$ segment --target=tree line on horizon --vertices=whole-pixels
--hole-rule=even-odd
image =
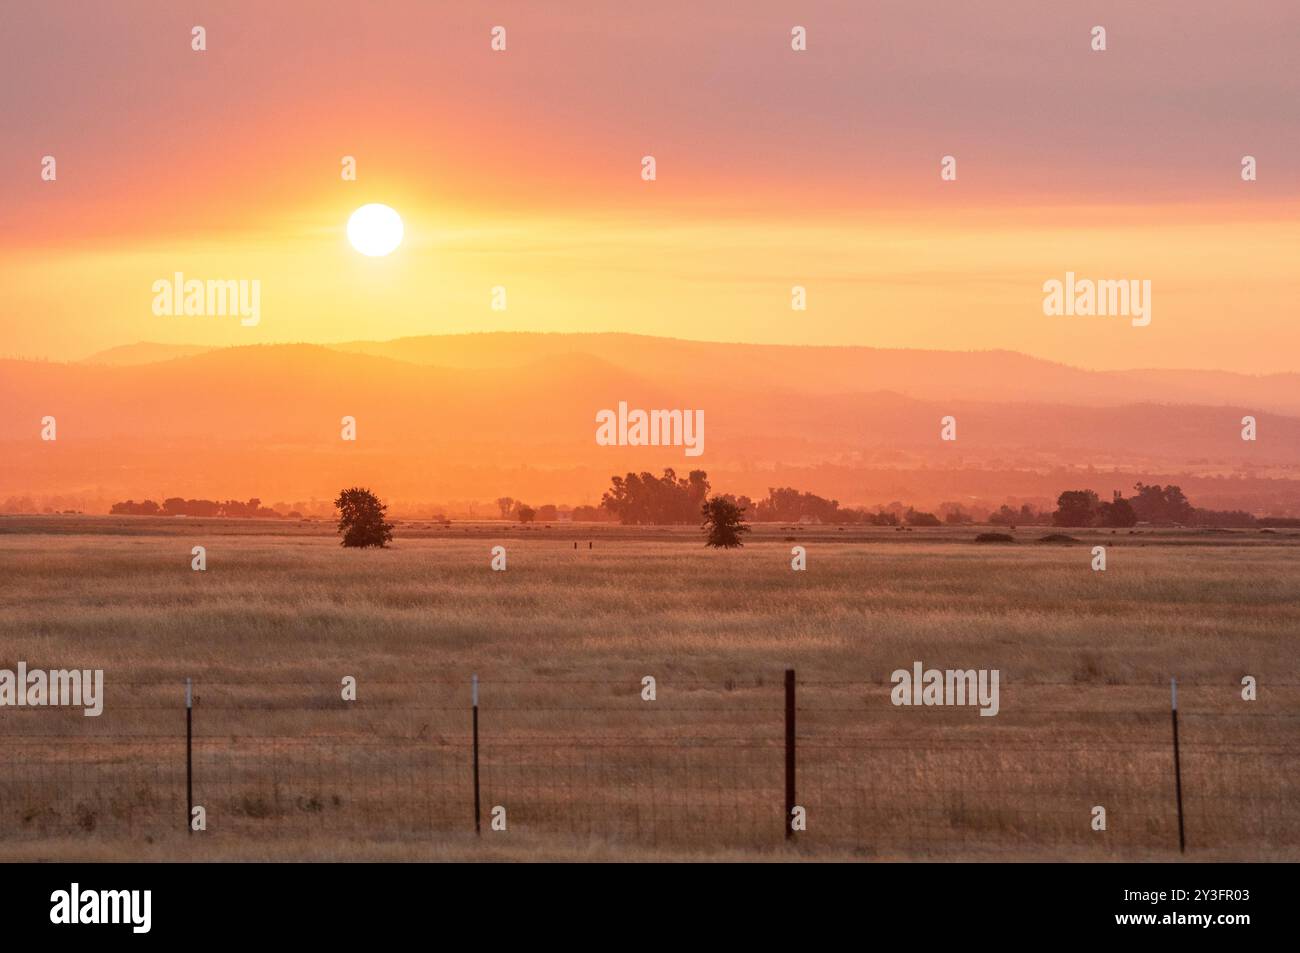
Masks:
[[[603,494],[601,506],[624,525],[677,525],[697,522],[702,508],[712,499],[722,500],[738,509],[751,522],[778,523],[812,522],[844,525],[907,526],[936,526],[975,521],[958,508],[949,510],[944,518],[897,503],[873,510],[843,506],[837,501],[791,487],[769,488],[767,496],[756,501],[747,495],[725,493],[709,498],[711,485],[704,470],[693,470],[684,478],[679,478],[673,468],[666,468],[660,477],[648,472],[612,476],[610,489]]]
[[[1137,483],[1134,495],[1126,498],[1117,490],[1107,502],[1092,490],[1066,490],[1058,496],[1056,510],[1044,510],[1027,503],[1015,507],[1005,504],[996,511],[970,511],[955,503],[942,503],[938,513],[919,510],[896,501],[873,509],[843,506],[837,501],[791,487],[769,487],[766,496],[755,500],[746,495],[723,493],[710,497],[712,487],[704,470],[693,470],[681,478],[673,468],[666,468],[659,477],[647,472],[613,476],[599,506],[557,507],[554,503],[533,507],[506,495],[495,500],[501,517],[522,523],[555,522],[563,516],[578,522],[618,521],[624,525],[686,525],[698,523],[704,506],[712,499],[720,499],[735,507],[746,522],[915,527],[974,524],[985,520],[992,525],[1125,528],[1141,524],[1226,528],[1300,527],[1300,520],[1280,517],[1257,517],[1245,511],[1217,511],[1194,507],[1179,486]],[[116,515],[302,519],[300,511],[283,512],[264,506],[259,498],[224,501],[170,497],[159,504],[150,499],[115,503],[109,513]],[[451,522],[439,513],[435,520]]]
[[[1140,482],[1135,484],[1136,495],[1126,498],[1116,489],[1110,501],[1102,501],[1093,490],[1076,490],[1063,492],[1058,499],[1058,508],[1052,515],[1053,525],[1064,527],[1097,527],[1120,528],[1131,527],[1139,524],[1228,528],[1249,528],[1270,523],[1243,511],[1218,511],[1195,508],[1178,485],[1145,484]]]
[[[113,504],[110,510],[110,515],[269,518],[301,518],[301,514],[295,511],[283,514],[276,510],[262,505],[262,500],[253,497],[246,501],[229,500],[223,501],[174,497],[165,499],[161,505],[150,499],[146,499],[139,503],[129,500]]]
[[[1113,490],[1112,500],[1102,501],[1094,490],[1068,490],[1059,494],[1056,511],[1046,512],[1024,503],[1018,510],[1006,504],[987,518],[994,525],[1050,525],[1062,527],[1131,527],[1139,524],[1228,528],[1300,525],[1300,520],[1258,517],[1243,511],[1217,511],[1194,507],[1179,486],[1137,483],[1132,498]],[[942,517],[897,503],[874,510],[841,506],[838,501],[790,487],[769,488],[767,496],[756,501],[745,495],[719,494],[715,497],[736,506],[749,522],[786,523],[814,522],[841,525],[913,526],[966,525],[977,521],[957,504],[944,504]],[[611,477],[611,488],[603,496],[601,505],[625,525],[669,525],[695,523],[711,489],[705,470],[693,470],[683,479],[668,467],[659,478],[648,472]]]
[[[563,518],[575,521],[601,522],[609,515],[598,507],[583,505],[570,508],[552,504],[545,504],[534,507],[508,496],[502,496],[495,501],[502,520],[516,520],[522,523],[543,522],[553,522]]]

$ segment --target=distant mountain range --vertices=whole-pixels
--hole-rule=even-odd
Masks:
[[[76,363],[0,361],[0,501],[16,493],[102,501],[161,494],[291,501],[330,497],[344,483],[368,483],[387,498],[409,501],[490,500],[501,494],[541,502],[597,502],[612,473],[635,469],[706,469],[717,489],[755,494],[785,482],[854,504],[1046,498],[1069,486],[1128,490],[1136,479],[1179,479],[1195,503],[1276,513],[1300,512],[1300,373],[1255,376],[1197,370],[1093,372],[1005,351],[958,352],[710,343],[630,335],[494,333],[320,345],[267,345],[217,349],[149,343],[115,348]],[[622,401],[635,407],[705,410],[705,453],[693,459],[674,447],[601,447],[595,441],[595,414]],[[1259,440],[1241,441],[1241,417],[1257,417]],[[56,416],[58,441],[40,441],[40,420]],[[939,440],[941,417],[957,418],[957,441]],[[357,419],[358,441],[340,440],[340,418]]]
[[[1300,373],[1257,375],[1201,370],[1168,370],[1090,371],[1009,351],[956,352],[856,347],[724,344],[615,333],[581,334],[488,333],[404,338],[381,342],[356,341],[324,346],[332,350],[390,358],[415,364],[485,370],[504,369],[575,353],[601,359],[638,374],[664,381],[692,381],[712,367],[725,377],[736,373],[796,391],[827,394],[887,390],[921,399],[1061,403],[1089,406],[1113,406],[1129,403],[1176,403],[1245,406],[1282,414],[1300,415]],[[202,346],[137,343],[97,353],[81,363],[128,366],[186,357],[213,350]]]

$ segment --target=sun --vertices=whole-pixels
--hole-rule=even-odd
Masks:
[[[347,226],[347,236],[353,247],[362,254],[372,257],[386,256],[396,249],[403,239],[404,227],[400,215],[392,208],[384,204],[372,203],[358,208],[350,217]]]

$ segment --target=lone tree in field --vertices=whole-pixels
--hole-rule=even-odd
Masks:
[[[338,532],[343,533],[342,546],[347,547],[384,547],[392,538],[393,525],[385,521],[386,505],[367,489],[354,487],[342,491],[334,504],[339,512]]]
[[[704,501],[701,512],[704,519],[701,527],[706,535],[706,546],[718,548],[732,548],[744,546],[740,536],[751,531],[744,519],[745,508],[725,496],[715,496]]]

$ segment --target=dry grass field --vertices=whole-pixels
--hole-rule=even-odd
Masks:
[[[404,523],[387,551],[343,551],[327,523],[52,516],[0,518],[0,667],[104,668],[105,712],[0,708],[0,858],[571,859],[641,858],[1136,859],[1178,856],[1168,679],[1178,676],[1187,859],[1300,858],[1300,533],[1076,530],[1077,543],[1041,544],[1044,528],[1020,528],[1015,544],[976,545],[974,527],[915,530],[759,527],[742,551],[709,552],[690,529]],[[984,719],[972,708],[899,708],[890,704],[889,673],[919,660],[927,667],[1000,670],[1000,714]],[[798,796],[809,830],[783,842],[784,669],[798,672]],[[208,815],[208,831],[185,835],[185,677],[194,679],[194,796]],[[473,835],[470,675],[481,678],[482,837]],[[808,571],[790,571],[790,546],[808,547]],[[507,547],[508,571],[489,571],[489,548]],[[1091,546],[1107,545],[1107,571],[1090,571]],[[1258,678],[1259,700],[1241,700],[1242,676]],[[207,571],[190,570],[193,545],[207,547]],[[342,677],[357,678],[357,701],[340,699]],[[1090,829],[1093,806],[1107,807],[1107,830]],[[488,828],[494,806],[506,808],[506,831]],[[656,700],[641,699],[645,675],[657,681]]]

